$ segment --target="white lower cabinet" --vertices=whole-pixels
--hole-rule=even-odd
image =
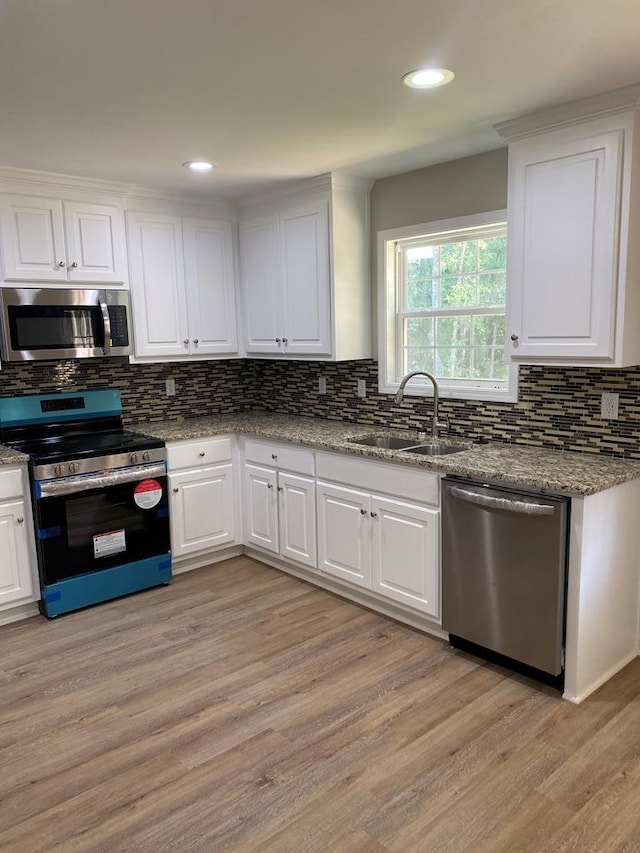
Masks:
[[[26,476],[22,468],[10,466],[0,472],[0,560],[0,621],[4,621],[5,612],[13,607],[35,601],[37,597],[35,579],[34,557],[31,546],[33,534],[31,517],[31,507],[27,496]]]
[[[235,475],[232,457],[232,440],[227,437],[168,444],[171,533],[172,555],[174,560],[236,544],[236,520]]]
[[[244,543],[315,569],[317,565],[315,481],[314,474],[314,455],[311,451],[247,439],[245,445],[245,460],[243,481],[245,532]],[[286,467],[291,470],[282,471],[279,467]]]
[[[440,519],[437,475],[424,471],[320,453],[317,459],[317,481],[318,529],[318,566],[322,572],[409,607],[437,620],[440,615]],[[395,493],[390,495],[382,494],[382,489]]]

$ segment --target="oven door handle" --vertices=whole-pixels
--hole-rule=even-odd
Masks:
[[[42,498],[53,497],[108,487],[125,483],[139,481],[153,477],[161,477],[166,475],[165,462],[155,464],[126,468],[103,473],[94,473],[86,475],[71,476],[36,482],[36,498]]]
[[[110,317],[107,303],[104,301],[99,299],[98,303],[101,311],[104,335],[104,345],[103,350],[105,356],[110,355],[111,341],[111,328]]]

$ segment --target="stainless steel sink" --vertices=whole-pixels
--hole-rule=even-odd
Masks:
[[[438,442],[436,443],[431,443],[405,448],[402,449],[407,452],[430,456],[436,456],[447,455],[463,451],[469,448],[465,446],[453,445]]]
[[[374,434],[350,438],[348,443],[369,447],[415,453],[422,455],[435,456],[446,455],[467,450],[466,446],[450,444],[439,441],[430,442],[423,439]]]
[[[356,437],[349,439],[349,443],[365,446],[374,447],[384,449],[392,449],[403,450],[420,444],[420,440],[415,438],[403,438],[395,436],[379,435],[365,435],[360,437]]]

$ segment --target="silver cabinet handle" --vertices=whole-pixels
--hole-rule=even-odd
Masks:
[[[551,505],[539,504],[526,501],[522,501],[505,498],[493,497],[453,486],[450,491],[451,496],[472,504],[487,508],[496,509],[528,515],[535,516],[552,516],[555,512],[555,507]]]
[[[519,340],[519,336],[515,334],[510,334],[512,335],[510,337],[511,341],[515,342]]]
[[[377,517],[377,512],[372,511],[370,514],[371,518],[373,518]]]
[[[281,338],[276,338],[275,341],[277,345],[280,345],[281,341]]]
[[[278,492],[282,492],[283,491],[283,487],[279,486],[278,487]]]
[[[179,491],[180,490],[176,487],[174,487],[173,490],[174,493],[178,493]]]
[[[18,524],[22,524],[24,522],[24,518],[22,517],[17,517],[16,521],[17,521]]]
[[[278,457],[277,454],[271,454],[271,458],[274,460],[277,460]]]
[[[273,489],[273,485],[272,483],[268,483],[267,486],[268,489],[271,490]]]
[[[188,339],[184,339],[183,342],[184,345],[187,346],[189,345],[189,341]]]
[[[71,268],[76,269],[78,268],[78,263],[75,261],[70,264]]]
[[[64,268],[66,265],[65,261],[62,261],[62,260],[58,262],[58,267],[60,268]]]
[[[363,508],[360,509],[360,514],[364,516],[367,515],[367,510]]]
[[[193,340],[193,344],[197,346],[199,342],[199,340],[200,339],[196,338]]]
[[[198,455],[200,456],[198,457],[203,457],[205,456],[205,452],[204,451],[200,451]]]
[[[288,339],[287,338],[283,338],[283,345],[285,345],[285,347],[288,343]]]

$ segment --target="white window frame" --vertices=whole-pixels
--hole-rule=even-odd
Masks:
[[[505,225],[507,221],[507,210],[489,212],[380,231],[377,236],[378,326],[378,352],[379,374],[378,388],[380,393],[396,393],[400,381],[397,377],[398,363],[400,356],[398,312],[398,299],[396,245],[398,241],[422,237],[432,239],[439,235],[443,235],[443,243],[451,232],[463,232],[467,229]],[[493,385],[487,380],[438,380],[440,396],[444,398],[471,399],[510,402],[518,401],[518,364],[509,363],[507,384]],[[405,394],[413,396],[433,396],[432,383],[417,376],[406,385]],[[464,239],[464,233],[460,233],[459,240]]]

